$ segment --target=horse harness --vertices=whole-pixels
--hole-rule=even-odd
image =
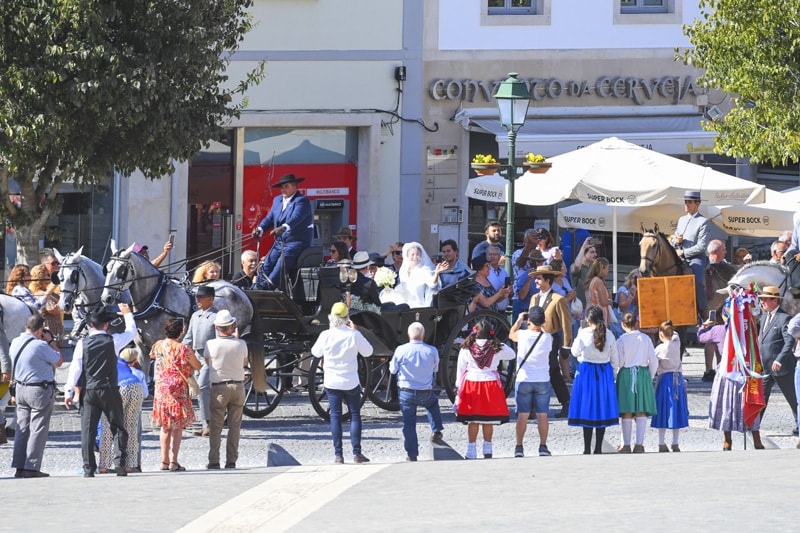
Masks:
[[[174,317],[187,318],[181,313],[173,310],[163,305],[163,299],[166,292],[165,289],[171,281],[164,273],[159,271],[157,288],[153,294],[149,297],[145,306],[141,306],[139,302],[132,302],[132,306],[136,309],[142,309],[134,312],[134,319],[139,320],[143,320],[149,318],[156,313],[162,311]],[[133,281],[128,281],[129,274],[135,276],[134,268],[128,257],[122,257],[119,252],[112,257],[117,261],[123,263],[115,270],[115,276],[120,282],[113,285],[116,292],[115,299],[118,299],[123,291],[130,287]],[[104,274],[107,274],[107,269],[104,265]]]

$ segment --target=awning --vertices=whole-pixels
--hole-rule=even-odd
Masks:
[[[516,149],[518,157],[530,152],[550,157],[578,149],[612,136],[661,153],[676,155],[699,153],[712,153],[716,133],[704,131],[701,125],[702,117],[695,106],[650,106],[633,108],[586,108],[530,109],[526,122],[517,134]],[[487,108],[461,110],[456,119],[469,131],[481,131],[495,135],[499,148],[499,158],[506,158],[508,154],[507,132],[500,123],[495,110]]]

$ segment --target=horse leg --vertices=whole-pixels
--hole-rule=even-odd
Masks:
[[[680,346],[681,362],[685,352],[687,344],[687,326],[680,326],[675,328],[675,330],[679,337],[680,342]]]
[[[798,254],[793,253],[791,255],[786,253],[786,266],[789,271],[789,292],[793,295],[795,299],[800,299],[800,263],[797,259]]]

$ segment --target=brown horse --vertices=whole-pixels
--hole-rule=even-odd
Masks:
[[[692,275],[692,270],[684,260],[680,258],[664,234],[659,231],[659,227],[656,223],[653,229],[645,229],[642,224],[642,237],[640,241],[640,264],[639,269],[644,277],[656,277],[686,275]],[[680,326],[676,328],[681,343],[681,353],[683,354],[686,343],[686,326]]]
[[[640,241],[640,264],[639,269],[644,277],[652,277],[672,276],[692,274],[692,270],[676,252],[663,233],[659,231],[657,223],[653,229],[646,229],[642,226],[642,237]]]
[[[721,263],[715,263],[707,265],[704,276],[705,288],[708,305],[708,310],[716,310],[718,317],[728,295],[728,291],[720,289],[726,289],[729,285],[729,281],[738,272],[739,267],[730,263],[725,262]]]

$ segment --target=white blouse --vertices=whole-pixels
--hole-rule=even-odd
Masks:
[[[468,348],[462,348],[459,353],[457,365],[456,389],[460,389],[462,383],[466,380],[476,382],[498,380],[498,374],[497,369],[501,360],[512,360],[516,358],[515,352],[509,347],[503,344],[500,349],[494,355],[490,363],[484,368],[479,368]],[[488,341],[485,339],[477,339],[476,341],[481,347]]]
[[[608,328],[606,328],[606,341],[602,351],[598,350],[594,345],[594,328],[587,327],[580,330],[571,347],[571,353],[577,358],[579,362],[602,363],[606,363],[610,362],[612,357],[617,357],[617,348],[614,336]]]
[[[655,376],[659,363],[652,342],[649,337],[640,331],[636,330],[624,334],[616,341],[617,349],[616,356],[612,355],[611,361],[615,374],[622,368],[642,367],[645,366],[649,368],[651,376]]]
[[[663,342],[655,348],[655,352],[658,359],[658,367],[657,374],[660,375],[667,372],[677,372],[682,373],[682,364],[680,356],[680,341],[677,333],[674,333],[671,339],[667,342]]]

